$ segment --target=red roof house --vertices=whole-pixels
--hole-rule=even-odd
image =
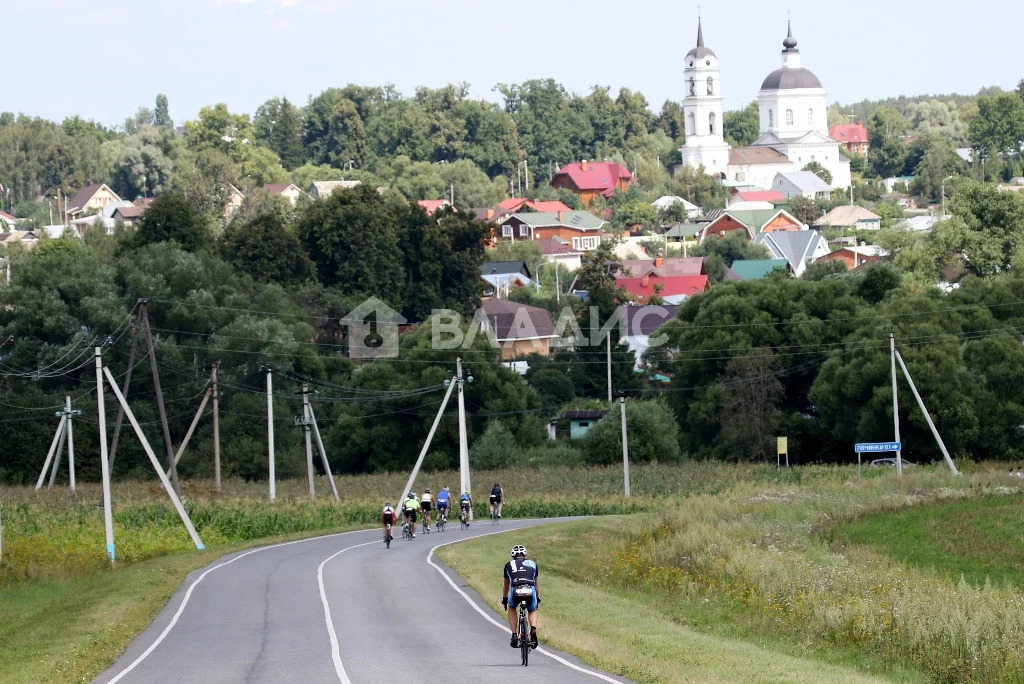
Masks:
[[[615,190],[625,190],[633,181],[632,175],[627,168],[615,162],[589,162],[585,160],[580,163],[567,164],[558,171],[551,183],[552,187],[568,189],[580,196],[583,203],[588,206],[591,201],[599,195],[606,198],[611,196]]]
[[[446,199],[440,199],[436,200],[418,200],[417,203],[421,208],[423,208],[428,215],[432,215],[444,207],[450,207],[452,206],[450,201]]]
[[[639,304],[646,304],[654,294],[659,295],[664,302],[670,304],[677,304],[694,295],[711,289],[706,275],[679,276],[652,276],[646,275],[638,278],[615,278],[616,287],[621,287],[634,297]]]
[[[860,154],[867,154],[869,147],[869,135],[865,126],[861,123],[854,124],[840,124],[832,126],[829,130],[830,137],[842,144],[848,152]]]
[[[757,201],[762,201],[771,203],[784,202],[785,199],[781,193],[775,190],[770,190],[766,191],[737,191],[734,195],[736,201],[752,202]]]

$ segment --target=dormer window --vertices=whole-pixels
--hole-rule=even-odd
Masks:
[[[808,126],[814,126],[814,112],[813,108],[808,108],[807,119]]]
[[[695,94],[695,80],[691,78],[688,82],[689,86],[689,95],[694,96]]]
[[[714,95],[713,82],[713,77],[709,76],[706,81],[707,85],[707,95]]]
[[[769,109],[768,112],[768,125],[769,129],[773,128],[774,126],[774,119],[773,110]]]
[[[689,63],[689,67],[691,67],[691,69],[694,65],[694,62],[691,60]]]
[[[785,113],[785,122],[788,127],[794,125],[794,115],[793,110],[787,109]]]

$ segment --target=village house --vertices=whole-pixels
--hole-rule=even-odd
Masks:
[[[561,211],[559,212],[527,212],[510,214],[498,223],[497,232],[501,241],[509,241],[549,239],[557,237],[566,241],[574,250],[589,251],[596,249],[600,243],[602,229],[608,222],[585,211]]]
[[[510,360],[536,354],[545,357],[550,356],[550,341],[557,339],[549,313],[546,309],[495,298],[485,300],[480,304],[488,322],[481,324],[484,332],[492,333],[500,346],[503,360]]]
[[[580,268],[582,264],[582,251],[578,249],[573,249],[567,240],[556,237],[549,239],[539,239],[534,241],[539,245],[545,262],[558,264],[558,265],[571,271],[574,271]]]
[[[16,226],[16,221],[15,217],[5,212],[0,211],[0,231],[13,231]]]
[[[729,269],[726,276],[728,280],[757,280],[765,277],[774,271],[779,270],[791,273],[789,262],[785,259],[772,259],[768,260],[736,260]]]
[[[866,155],[869,150],[869,135],[865,125],[859,122],[854,124],[838,124],[829,128],[829,136],[840,143],[847,152],[853,154]]]
[[[765,232],[804,230],[806,226],[786,211],[782,209],[736,210],[731,208],[718,215],[704,226],[700,238],[700,243],[711,237],[720,238],[732,231],[742,230],[750,242],[759,234]]]
[[[425,211],[428,215],[432,215],[443,208],[448,207],[453,207],[450,201],[446,199],[436,199],[434,200],[418,200],[417,205]]]
[[[506,295],[511,287],[525,287],[532,284],[531,274],[526,262],[521,261],[500,261],[482,262],[481,267],[481,278],[484,284],[484,292],[481,296],[485,298]]]
[[[66,205],[65,215],[70,219],[79,217],[84,214],[93,214],[98,213],[110,203],[121,201],[121,198],[104,183],[92,183],[83,187]]]
[[[873,212],[858,205],[842,205],[834,208],[814,224],[820,227],[839,228],[846,230],[878,230],[881,226],[881,217]]]
[[[640,369],[643,355],[650,345],[650,339],[662,325],[675,318],[679,305],[666,304],[658,306],[649,306],[629,305],[624,307],[626,319],[626,334],[622,337],[629,349],[635,353],[635,369]]]
[[[561,415],[552,418],[549,424],[549,440],[555,440],[559,431],[557,426],[564,421],[569,423],[568,435],[570,439],[577,439],[582,437],[602,418],[608,414],[609,410],[582,410],[578,409],[564,411]]]
[[[827,242],[817,231],[811,230],[792,231],[763,233],[753,239],[753,244],[762,245],[767,249],[774,260],[786,260],[793,275],[800,278],[809,264],[829,253],[829,247]]]
[[[304,193],[298,186],[293,183],[273,183],[264,185],[263,189],[270,195],[282,197],[288,200],[293,207],[296,206],[299,198]]]
[[[356,180],[334,180],[332,181],[313,181],[306,191],[309,195],[316,199],[324,199],[330,196],[335,190],[342,189],[351,189],[360,185],[362,181]]]
[[[859,246],[847,246],[831,252],[819,258],[818,261],[824,261],[837,260],[846,264],[847,270],[853,270],[866,264],[876,262],[882,257],[886,255],[886,251],[882,248],[876,245],[861,245]]]
[[[704,257],[656,257],[651,259],[630,259],[622,260],[619,264],[620,268],[615,275],[625,277],[641,277],[647,275],[664,277],[687,276],[707,275]]]
[[[827,183],[811,171],[796,171],[787,173],[778,173],[773,181],[772,187],[787,199],[791,199],[795,197],[803,197],[807,199],[828,199],[831,195],[833,187]]]
[[[617,190],[625,191],[633,181],[633,176],[627,168],[615,162],[590,162],[584,160],[579,163],[573,163],[563,166],[551,181],[551,187],[568,189],[579,196],[584,206],[588,206],[598,196],[608,198]]]
[[[651,301],[652,297],[656,297],[666,304],[679,304],[692,296],[710,290],[710,283],[706,275],[683,276],[659,276],[645,275],[641,277],[616,277],[615,286],[623,289],[630,295],[636,303],[642,305],[647,304]]]

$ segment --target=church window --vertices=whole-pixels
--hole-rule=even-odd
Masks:
[[[714,135],[715,133],[716,116],[714,112],[709,113],[709,130],[711,135]]]
[[[793,110],[787,109],[785,113],[785,121],[786,125],[792,126],[794,123],[794,115]]]
[[[773,110],[769,109],[768,112],[768,127],[773,129],[774,125],[774,119]]]
[[[814,112],[813,108],[808,108],[807,119],[808,126],[814,126]]]
[[[693,112],[689,112],[687,118],[686,135],[696,135],[695,124],[695,116]]]
[[[689,84],[689,95],[693,96],[694,94],[695,96],[695,81],[692,77],[688,82]]]
[[[707,79],[707,95],[714,95],[713,81],[713,77],[709,76]]]

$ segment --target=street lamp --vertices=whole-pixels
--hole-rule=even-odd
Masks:
[[[349,161],[345,163],[343,170],[347,171],[353,169],[355,164],[354,160],[349,160]]]
[[[942,216],[945,217],[946,213],[945,192],[944,187],[945,182],[951,180],[954,176],[948,176],[942,180],[940,185],[942,201]]]

